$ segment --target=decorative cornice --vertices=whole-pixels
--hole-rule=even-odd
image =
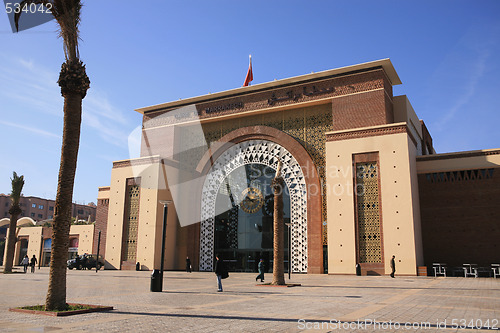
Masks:
[[[159,156],[148,156],[142,158],[126,160],[117,161],[113,162],[113,169],[117,168],[126,167],[136,166],[140,165],[153,164],[157,163],[161,160]]]
[[[415,145],[417,147],[417,143],[416,139],[408,128],[406,123],[401,123],[391,126],[387,126],[372,128],[365,128],[339,132],[331,132],[326,134],[326,142],[335,141],[339,141],[353,139],[394,134],[403,133],[407,133],[407,134]]]
[[[101,191],[108,191],[110,190],[110,186],[106,186],[102,187],[99,187],[98,189],[99,193]]]
[[[239,96],[286,87],[292,85],[314,82],[320,80],[367,71],[376,68],[382,68],[389,79],[392,85],[402,84],[389,58],[375,61],[349,66],[333,69],[321,72],[303,75],[285,79],[278,80],[230,90],[171,102],[136,109],[137,112],[144,114],[154,111],[163,111],[174,108],[178,108],[187,105],[202,103],[215,100],[219,100]]]
[[[472,151],[452,153],[436,154],[417,156],[417,160],[420,161],[444,160],[447,159],[468,158],[473,157],[479,157],[495,155],[500,155],[500,149],[495,149],[491,150],[486,150]]]

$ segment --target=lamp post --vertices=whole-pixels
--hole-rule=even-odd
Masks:
[[[288,228],[288,275],[289,281],[291,278],[291,266],[292,268],[291,261],[291,223],[285,223],[285,224]]]
[[[153,274],[151,278],[151,292],[162,292],[163,278],[164,263],[165,251],[165,244],[166,232],[167,222],[168,206],[173,200],[159,200],[160,204],[164,205],[163,220],[162,238],[161,253],[161,258],[160,271],[156,270],[157,269],[153,270]]]
[[[96,263],[96,274],[99,270],[99,260],[100,244],[101,236],[101,232],[99,229],[98,234],[98,241],[97,246]]]

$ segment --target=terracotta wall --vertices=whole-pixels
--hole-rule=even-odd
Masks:
[[[451,170],[438,172],[423,173],[418,175],[421,209],[421,216],[423,236],[424,258],[426,266],[431,267],[433,262],[439,262],[446,263],[450,266],[460,266],[464,263],[473,263],[483,266],[488,266],[494,262],[500,262],[500,168],[491,168],[487,168],[455,171]]]

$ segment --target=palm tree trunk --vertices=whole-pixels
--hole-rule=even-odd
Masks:
[[[273,285],[285,285],[284,272],[284,235],[283,202],[283,186],[284,182],[282,177],[275,177],[272,182],[272,186],[274,194],[274,206],[273,221],[274,243],[273,266],[273,279],[271,283]]]
[[[48,292],[46,299],[46,310],[62,310],[66,308],[66,262],[68,258],[69,240],[69,234],[71,223],[71,215],[74,180],[76,170],[79,145],[82,110],[82,97],[81,93],[74,91],[64,91],[62,86],[64,100],[64,120],[63,137],[57,194],[55,204],[55,214],[53,226],[52,246]]]
[[[12,272],[14,256],[15,251],[15,247],[17,239],[16,235],[16,231],[18,216],[20,215],[16,214],[18,215],[11,215],[10,220],[8,239],[6,249],[6,260],[4,266],[4,273],[10,273]]]

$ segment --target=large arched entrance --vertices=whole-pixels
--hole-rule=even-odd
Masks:
[[[248,249],[246,247],[238,248],[239,233],[243,241],[261,241],[261,246],[260,250],[267,249],[264,234],[259,237],[255,236],[259,229],[259,224],[254,221],[256,231],[240,232],[236,229],[240,226],[245,227],[251,226],[252,221],[265,220],[265,206],[265,197],[262,205],[253,202],[246,204],[244,201],[250,191],[252,200],[259,197],[261,192],[268,186],[260,180],[258,185],[250,183],[256,180],[249,177],[247,172],[249,168],[256,172],[264,172],[261,178],[266,176],[266,169],[270,178],[274,175],[279,159],[283,164],[282,170],[289,197],[289,217],[291,224],[291,250],[292,272],[307,272],[307,255],[308,251],[307,232],[307,189],[304,174],[300,165],[292,154],[282,146],[274,142],[266,140],[248,140],[231,145],[217,158],[207,174],[204,184],[201,201],[200,256],[200,270],[209,271],[213,269],[214,248],[216,244],[216,224],[221,225],[220,220],[227,219],[226,223],[229,236],[229,241],[233,243],[223,245],[231,247],[241,254]],[[262,215],[256,216],[248,216],[258,205]],[[236,209],[243,210],[242,214],[235,217]],[[242,260],[242,264],[249,268],[250,262]]]
[[[264,259],[265,267],[273,268],[273,231],[274,195],[270,185],[275,175],[275,170],[264,164],[254,162],[250,164],[246,164],[235,169],[223,180],[216,197],[216,215],[214,225],[214,250],[225,262],[230,271],[236,271],[253,272],[257,271],[259,259]],[[288,231],[286,225],[290,223],[290,198],[288,189],[286,186],[283,192],[284,215],[283,229]],[[288,272],[289,262],[289,237],[285,235],[284,254],[284,261],[285,271]]]

